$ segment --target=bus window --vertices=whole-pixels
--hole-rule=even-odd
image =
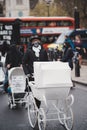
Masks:
[[[53,27],[56,26],[56,22],[54,21],[49,21],[48,23],[48,27],[49,26]]]
[[[30,38],[28,36],[26,40],[28,44],[30,42]]]
[[[47,41],[47,40],[46,36],[42,36],[41,38],[41,42],[44,43],[48,42]]]
[[[73,25],[71,21],[66,21],[62,20],[64,21],[57,21],[57,26],[64,26],[62,27],[67,26],[72,26]]]
[[[29,24],[30,27],[37,26],[37,22],[35,21],[30,21]]]
[[[27,23],[26,21],[25,26],[28,27],[29,25],[28,21]]]
[[[38,21],[37,23],[38,25],[36,26],[46,26],[46,22],[44,21]]]
[[[54,41],[54,37],[53,36],[49,36],[51,37],[48,37],[48,42],[51,43]]]
[[[23,45],[24,44],[26,43],[26,38],[22,37],[21,36],[20,41]]]
[[[41,38],[41,42],[44,43],[48,43],[49,44],[55,42],[55,40],[56,40],[58,36],[54,35],[56,36],[42,36]]]
[[[26,22],[21,22],[20,25],[20,27],[25,27],[26,26]]]
[[[20,26],[23,27],[23,26],[26,27],[32,27],[37,26],[37,22],[35,21],[31,21],[27,22],[22,22]]]

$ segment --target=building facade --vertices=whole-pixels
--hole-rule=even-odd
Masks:
[[[8,17],[24,17],[29,16],[30,12],[30,5],[29,0],[5,0],[5,16]]]
[[[5,11],[5,7],[4,4],[5,6],[4,0],[0,0],[0,17],[4,17],[5,16],[5,12],[3,11]]]

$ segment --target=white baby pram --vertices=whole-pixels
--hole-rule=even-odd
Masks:
[[[46,125],[46,121],[60,120],[58,121],[63,125],[64,125],[67,130],[71,130],[73,125],[73,113],[71,107],[74,101],[73,95],[69,95],[70,89],[72,86],[71,75],[71,71],[68,65],[68,63],[63,63],[58,61],[56,62],[35,62],[34,65],[34,76],[35,80],[34,81],[30,81],[28,82],[31,89],[32,90],[29,95],[28,108],[28,116],[31,127],[35,127],[37,121],[38,119],[38,124],[39,130],[45,130]],[[38,109],[35,101],[35,97],[36,98],[42,102],[44,101],[46,107],[43,106]],[[55,112],[53,113],[48,113],[49,111],[48,100],[51,100],[51,102],[55,110]],[[47,117],[49,116],[47,115],[54,115],[54,113],[57,117],[53,119],[53,116],[51,119]]]
[[[19,104],[26,104],[27,102],[27,96],[28,94],[29,93],[25,92],[26,84],[26,78],[22,67],[16,67],[11,69],[10,68],[8,75],[9,83],[8,92],[9,90],[8,98],[8,102],[9,106],[11,109],[15,107]]]

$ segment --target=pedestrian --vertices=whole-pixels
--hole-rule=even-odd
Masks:
[[[5,56],[6,54],[9,50],[10,46],[7,42],[8,41],[3,41],[2,47],[1,48],[2,56]]]
[[[69,65],[72,71],[73,68],[73,60],[72,59],[74,55],[72,48],[69,42],[65,42],[64,47],[65,48],[62,58],[63,59],[59,59],[63,62],[68,62]]]
[[[54,53],[54,59],[56,62],[59,58],[59,50],[57,45],[55,49],[54,47],[53,55]]]
[[[75,45],[73,41],[69,36],[65,35],[65,42],[68,42],[73,50],[74,52],[75,50]]]
[[[7,53],[5,63],[6,72],[5,73],[5,79],[3,83],[4,90],[7,92],[8,84],[9,86],[8,79],[8,70],[14,67],[17,67],[22,65],[22,58],[21,54],[18,50],[15,44],[13,44],[12,46],[11,44],[9,51]]]
[[[33,72],[33,62],[36,61],[48,61],[48,56],[46,50],[41,46],[41,42],[40,37],[39,38],[36,34],[34,37],[33,35],[30,39],[31,45],[30,46],[26,51],[23,58],[23,62],[22,63],[25,74],[32,74]]]
[[[74,41],[76,50],[78,53],[79,65],[81,68],[82,61],[82,57],[84,52],[83,51],[82,43],[81,38],[81,36],[80,35],[76,35],[75,38],[75,43]]]
[[[34,71],[33,64],[35,61],[43,61],[41,62],[46,61],[48,61],[48,56],[46,51],[41,45],[41,41],[39,36],[37,35],[33,35],[35,36],[31,36],[30,40],[31,44],[29,45],[31,45],[26,51],[23,58],[23,63],[22,63],[24,71],[26,75],[29,74],[31,75]],[[40,101],[35,98],[37,106],[40,107]],[[31,78],[30,80],[32,80]]]

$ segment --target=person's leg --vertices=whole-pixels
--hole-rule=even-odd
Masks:
[[[8,70],[6,70],[5,77],[5,79],[3,83],[3,87],[5,91],[6,92],[7,92],[8,84]]]
[[[81,68],[82,60],[82,55],[79,55],[79,65]]]

